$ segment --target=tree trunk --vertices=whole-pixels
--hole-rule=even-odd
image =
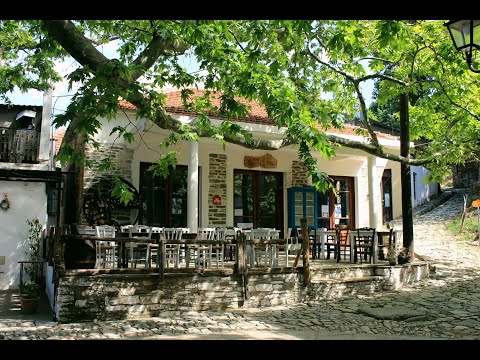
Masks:
[[[403,247],[408,249],[410,257],[409,261],[413,260],[414,251],[413,222],[412,204],[411,185],[410,165],[401,162],[401,174],[402,196],[402,208],[403,230]],[[400,95],[400,155],[406,158],[410,159],[410,153],[409,122],[408,105],[409,107],[408,94],[404,93]]]
[[[71,122],[66,131],[61,145],[60,152],[66,147],[68,147],[75,152],[75,160],[71,160],[64,168],[65,171],[71,172],[74,174],[69,175],[65,184],[65,224],[69,224],[76,223],[80,225],[83,206],[84,167],[85,159],[85,143],[82,135],[76,129],[76,123],[80,121],[80,117],[75,117]]]

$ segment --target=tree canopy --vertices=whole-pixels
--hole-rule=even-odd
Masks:
[[[75,148],[87,142],[95,145],[94,134],[102,127],[101,118],[114,119],[119,111],[119,99],[124,99],[138,107],[137,118],[149,118],[160,127],[172,131],[164,146],[183,139],[197,140],[201,137],[211,137],[225,144],[232,143],[254,149],[276,149],[293,144],[299,145],[299,156],[309,168],[309,173],[320,188],[325,188],[324,174],[317,169],[312,150],[328,158],[334,155],[336,146],[356,148],[377,156],[414,165],[425,165],[432,170],[432,178],[438,180],[450,166],[478,156],[479,116],[478,75],[470,71],[461,54],[455,50],[443,21],[411,20],[176,20],[18,20],[0,22],[0,95],[6,100],[6,93],[16,88],[25,91],[30,88],[45,89],[60,78],[54,69],[55,61],[71,56],[80,66],[68,75],[68,82],[79,86],[66,112],[57,116],[55,122],[58,126],[68,125],[61,151],[61,158],[66,161],[82,161],[83,157],[76,157]],[[413,151],[410,159],[388,152],[380,144],[372,128],[369,110],[366,106],[362,86],[368,79],[378,82],[377,104],[385,104],[397,100],[402,93],[412,94],[416,101],[410,104],[410,140],[423,138],[429,145]],[[236,116],[246,115],[247,107],[234,99],[238,97],[260,101],[275,124],[286,129],[284,139],[279,141],[257,139],[234,123]],[[167,85],[181,88],[186,107],[194,107],[199,114],[197,121],[188,126],[182,125],[165,111],[165,97],[161,90]],[[359,114],[368,142],[352,141],[326,132],[330,127],[340,128]],[[212,107],[210,91],[222,91],[221,105],[217,110],[227,119],[216,127],[210,122],[206,110]],[[205,97],[193,103],[188,102],[189,88],[200,83],[207,89]],[[179,60],[183,56],[192,56],[204,72],[190,74]],[[96,46],[116,40],[119,45],[116,57],[109,59]],[[117,134],[130,141],[133,135],[124,128],[116,127]]]

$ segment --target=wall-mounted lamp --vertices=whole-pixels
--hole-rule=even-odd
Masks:
[[[453,20],[444,24],[448,29],[455,46],[458,51],[462,51],[465,55],[467,63],[471,71],[476,73],[480,73],[480,70],[474,68],[472,64],[472,55],[473,51],[480,49],[480,20]]]

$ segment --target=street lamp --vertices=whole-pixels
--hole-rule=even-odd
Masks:
[[[453,20],[444,24],[448,29],[455,46],[458,51],[462,51],[465,55],[467,63],[471,71],[476,73],[480,73],[480,70],[475,69],[472,64],[472,51],[480,49],[480,20]]]

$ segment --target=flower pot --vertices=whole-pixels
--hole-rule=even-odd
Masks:
[[[21,304],[22,312],[26,314],[32,314],[36,312],[38,308],[39,302],[40,297],[35,297],[33,298],[20,295],[20,300]]]

